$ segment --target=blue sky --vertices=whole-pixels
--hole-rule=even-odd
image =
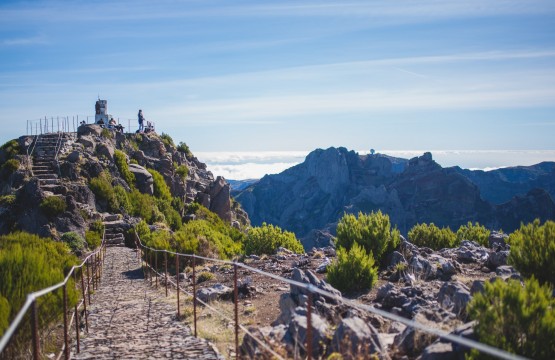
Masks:
[[[224,152],[305,151],[320,147],[344,146],[350,149],[443,150],[555,150],[555,2],[551,0],[375,1],[142,1],[1,1],[0,8],[0,117],[2,142],[26,133],[26,121],[46,116],[93,116],[96,96],[107,99],[109,111],[125,125],[142,108],[147,119],[155,121],[158,132],[170,133],[175,140],[187,142],[194,152]]]

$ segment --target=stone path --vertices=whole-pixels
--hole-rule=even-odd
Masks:
[[[89,334],[82,332],[81,353],[75,354],[75,343],[72,348],[72,359],[163,359],[221,359],[212,346],[205,340],[193,337],[190,327],[176,319],[175,304],[170,304],[165,298],[163,292],[151,287],[145,280],[134,250],[124,247],[109,247],[107,251],[101,285],[94,295],[89,316]]]

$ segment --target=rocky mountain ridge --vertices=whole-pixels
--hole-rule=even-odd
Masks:
[[[408,160],[379,154],[361,155],[343,148],[330,148],[325,150],[318,149],[309,154],[304,162],[275,175],[267,175],[258,182],[238,193],[236,198],[247,212],[254,226],[266,221],[294,232],[302,239],[306,248],[328,244],[337,222],[344,213],[369,212],[379,210],[390,215],[393,223],[405,234],[417,223],[428,223],[455,228],[470,221],[477,221],[489,228],[511,231],[519,227],[521,222],[529,222],[538,217],[543,221],[555,218],[555,204],[550,192],[555,183],[555,177],[549,175],[554,163],[544,163],[538,171],[529,166],[529,173],[536,176],[536,181],[520,181],[518,176],[498,175],[516,173],[510,169],[503,169],[502,173],[468,175],[467,171],[456,168],[443,168],[433,160],[430,153]],[[509,201],[498,204],[490,200],[495,189],[495,181],[489,180],[491,185],[483,190],[477,183],[485,184],[486,180],[472,180],[488,178],[509,179],[506,189],[515,191]],[[545,186],[541,189],[533,188],[536,184]]]
[[[106,202],[96,197],[89,187],[90,181],[104,172],[109,174],[112,186],[120,185],[129,192],[130,187],[116,165],[115,153],[117,149],[124,152],[130,171],[134,176],[136,189],[145,194],[154,195],[153,176],[147,169],[154,169],[162,175],[173,196],[181,199],[185,205],[197,202],[215,213],[226,222],[237,227],[244,227],[249,223],[248,216],[230,197],[230,185],[221,177],[215,178],[205,165],[186,149],[179,149],[171,141],[154,133],[144,134],[123,134],[114,130],[104,129],[97,125],[81,125],[76,134],[53,134],[36,137],[23,136],[16,140],[20,150],[14,157],[20,166],[2,180],[2,196],[14,198],[0,204],[0,233],[21,230],[47,237],[52,236],[56,238],[62,233],[73,231],[84,235],[89,218],[102,218],[99,214],[108,211]],[[67,206],[64,212],[53,218],[48,216],[39,206],[46,197],[59,196]],[[187,170],[186,178],[176,170],[180,166],[185,166]],[[1,153],[0,157],[6,158],[7,154]],[[38,170],[36,163],[42,164]]]

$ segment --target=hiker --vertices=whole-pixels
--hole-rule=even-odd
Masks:
[[[144,120],[145,120],[141,109],[140,109],[138,114],[138,118],[139,126],[138,132],[141,133],[144,131],[144,124],[143,126]]]
[[[110,128],[110,129],[115,127],[116,126],[116,122],[112,117],[109,122],[109,124],[108,128]]]

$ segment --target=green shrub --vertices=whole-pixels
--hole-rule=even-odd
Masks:
[[[27,294],[46,288],[62,281],[66,273],[78,260],[69,250],[65,244],[22,232],[18,232],[0,236],[0,330],[5,322],[4,312],[9,312],[8,321],[11,322],[26,300]],[[61,290],[38,298],[39,314],[39,323],[41,327],[53,320],[57,320],[62,313]],[[77,293],[72,279],[67,287],[70,307],[74,305],[77,298]],[[28,328],[19,331],[18,335],[25,336],[29,334]],[[7,309],[2,304],[6,298],[10,305]],[[24,326],[29,326],[24,322]]]
[[[156,201],[159,210],[164,215],[165,221],[172,230],[178,230],[182,225],[182,220],[180,215],[172,206],[171,202],[166,200],[158,199]]]
[[[167,134],[163,132],[160,136],[161,139],[164,144],[167,148],[171,147],[175,147],[174,142],[170,135]]]
[[[14,139],[7,142],[3,144],[0,148],[0,149],[4,151],[5,156],[5,160],[13,158],[16,155],[20,154],[21,150],[18,141]]]
[[[0,337],[2,336],[5,331],[9,326],[10,322],[9,323],[10,311],[10,305],[7,299],[4,297],[0,295]]]
[[[164,178],[160,173],[153,169],[148,169],[148,171],[153,177],[154,185],[153,183],[154,189],[154,196],[161,199],[171,201],[172,197],[171,192]]]
[[[390,220],[388,215],[380,211],[367,214],[359,212],[358,218],[351,214],[345,214],[339,222],[337,226],[337,232],[336,247],[343,247],[348,250],[356,243],[360,245],[365,249],[367,253],[371,252],[378,263],[381,262],[384,255],[394,250],[400,244],[400,232],[396,229],[391,230]]]
[[[103,171],[98,177],[91,179],[89,183],[89,187],[94,194],[95,194],[96,198],[104,202],[109,211],[117,213],[119,212],[119,204],[113,187],[111,183],[111,179],[110,175]]]
[[[213,225],[209,221],[200,219],[191,221],[185,224],[180,231],[174,233],[174,239],[176,243],[176,247],[177,251],[185,253],[194,253],[198,255],[209,257],[217,257],[227,259],[232,257],[242,252],[242,247],[240,241],[235,241],[224,231],[220,231],[217,226]]]
[[[188,175],[189,171],[188,167],[185,165],[181,165],[177,167],[176,172],[183,180],[184,181],[185,181]]]
[[[114,160],[119,171],[126,182],[130,188],[134,188],[135,184],[135,176],[129,169],[126,154],[119,150],[115,150],[114,155]]]
[[[65,232],[61,237],[61,241],[67,244],[74,254],[80,255],[85,248],[85,241],[82,237],[82,236],[75,232]]]
[[[0,206],[6,206],[8,207],[14,205],[16,201],[16,196],[14,195],[2,195],[4,196],[0,196]]]
[[[95,231],[86,231],[85,234],[85,238],[88,248],[92,250],[96,249],[102,242],[102,233]]]
[[[178,146],[177,145],[177,150],[185,154],[187,158],[193,157],[192,156],[192,154],[187,144],[183,142],[180,142]]]
[[[67,206],[65,201],[62,197],[56,196],[49,196],[42,200],[39,207],[48,217],[55,217],[62,213],[66,211]]]
[[[129,199],[131,203],[132,211],[132,215],[141,217],[143,219],[148,223],[154,223],[156,216],[156,212],[158,209],[154,198],[148,194],[144,194],[135,189],[130,193]]]
[[[129,199],[129,195],[125,189],[122,186],[118,185],[113,188],[115,198],[119,207],[119,210],[123,210],[123,212],[128,213],[128,214],[132,212],[133,208],[130,200]]]
[[[211,280],[215,278],[215,275],[212,273],[207,271],[203,271],[196,276],[196,282],[197,284]]]
[[[327,275],[328,282],[333,286],[343,292],[350,292],[371,289],[377,280],[378,274],[374,259],[372,253],[367,254],[364,248],[355,242],[349,251],[340,246],[337,251],[337,258],[333,263],[328,266]]]
[[[9,174],[11,174],[17,170],[18,170],[20,166],[20,162],[18,160],[14,159],[8,159],[2,166],[2,170],[3,170]]]
[[[113,137],[113,135],[111,131],[106,128],[103,128],[101,132],[101,136],[107,138],[112,139]]]
[[[467,225],[461,225],[456,234],[456,242],[459,243],[463,240],[467,240],[474,241],[485,247],[489,247],[489,241],[490,231],[483,226],[481,226],[477,221],[473,226],[472,222],[468,222]]]
[[[286,248],[296,253],[303,253],[304,249],[301,243],[297,239],[294,233],[282,230],[280,227],[263,223],[261,227],[256,227],[250,228],[244,241],[245,252],[247,255],[254,254],[260,255],[265,254],[273,254],[280,247]]]
[[[437,250],[444,248],[449,248],[456,247],[458,244],[456,235],[449,227],[440,229],[432,223],[430,224],[417,224],[408,232],[409,240],[416,245],[422,247],[428,247]]]
[[[467,311],[472,320],[477,320],[475,331],[480,342],[532,359],[552,359],[555,352],[555,300],[552,296],[552,290],[548,285],[540,286],[537,280],[533,278],[525,281],[524,288],[519,281],[511,280],[507,283],[498,278],[494,283],[485,282],[485,292],[476,294],[468,305]],[[470,359],[487,358],[474,350],[469,357]]]
[[[555,222],[547,221],[542,226],[537,218],[533,223],[527,225],[523,225],[516,231],[509,236],[509,241],[511,248],[509,255],[508,262],[527,277],[535,276],[540,283],[549,283],[555,286]]]

